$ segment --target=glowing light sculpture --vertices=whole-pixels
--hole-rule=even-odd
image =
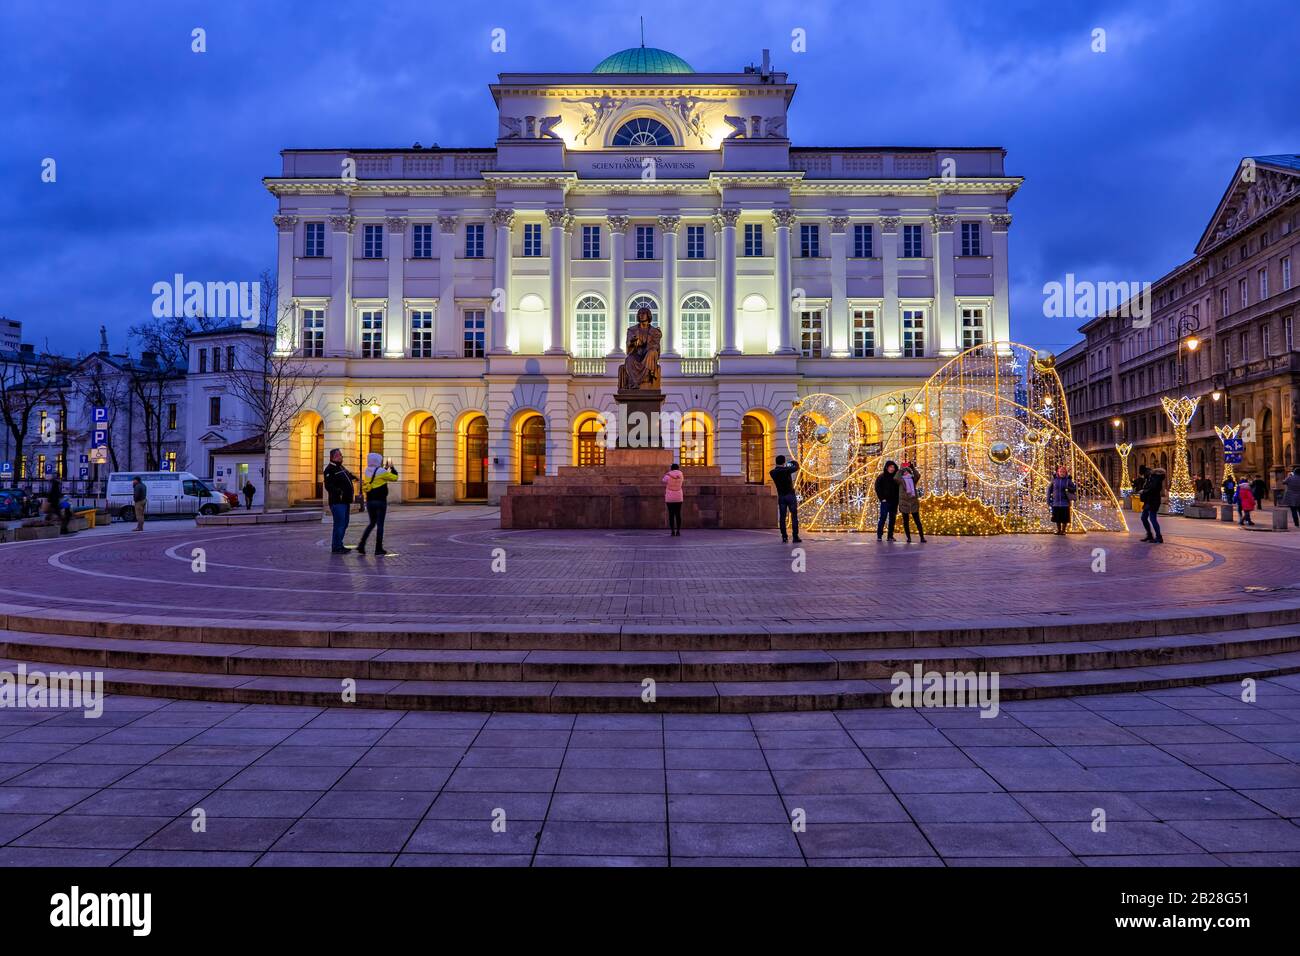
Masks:
[[[1187,428],[1199,405],[1200,399],[1184,396],[1178,399],[1162,398],[1162,404],[1165,412],[1174,426],[1175,436],[1175,458],[1169,493],[1170,511],[1176,514],[1182,514],[1187,505],[1195,501],[1195,489],[1190,477],[1187,461]]]
[[[1132,443],[1119,443],[1114,446],[1121,460],[1121,473],[1118,491],[1120,495],[1129,496],[1133,491],[1128,469],[1128,458],[1132,450]]]
[[[907,405],[900,405],[896,395],[885,393],[853,405],[825,392],[800,397],[786,421],[786,448],[801,467],[796,480],[801,502],[801,524],[818,531],[861,531],[875,522],[879,511],[873,485],[885,460],[910,461],[918,468],[923,495],[921,508],[928,532],[933,521],[936,534],[998,534],[1054,531],[1046,490],[1058,465],[1068,467],[1078,490],[1072,513],[1071,531],[1127,531],[1120,503],[1097,467],[1073,441],[1064,391],[1053,356],[1016,343],[994,342],[963,351],[937,371]],[[862,440],[858,419],[873,415],[881,424],[883,441],[869,444]]]

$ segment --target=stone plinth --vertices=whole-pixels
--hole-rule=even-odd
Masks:
[[[607,449],[605,465],[596,467],[561,466],[555,476],[539,476],[531,485],[511,485],[501,500],[501,527],[513,529],[667,529],[667,517],[662,477],[674,459],[669,449]],[[723,476],[717,466],[684,469],[683,528],[774,528],[776,520],[775,492],[771,485],[748,484],[742,476]]]

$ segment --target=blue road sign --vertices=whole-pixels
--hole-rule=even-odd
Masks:
[[[79,463],[84,465],[89,463],[89,457],[87,453],[83,453],[79,455]]]
[[[79,478],[84,479],[88,479],[90,470],[88,467],[81,467],[79,470]]]
[[[164,459],[160,464],[159,471],[171,471],[170,462]]]
[[[107,409],[104,407],[95,407],[93,410],[93,420],[94,424],[107,423]]]
[[[49,477],[54,474],[54,468],[52,464],[47,463],[44,468],[44,476]]]
[[[1243,452],[1244,448],[1244,441],[1240,438],[1230,438],[1224,440],[1223,444],[1225,453],[1232,453],[1239,454]]]
[[[7,475],[11,475],[13,470],[12,463],[8,461],[0,463],[0,474]]]
[[[1242,455],[1239,453],[1225,453],[1224,460],[1226,464],[1242,464]]]
[[[104,447],[107,443],[107,434],[106,430],[97,429],[93,431],[92,447]]]

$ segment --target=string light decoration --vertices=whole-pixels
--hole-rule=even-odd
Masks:
[[[786,420],[786,448],[800,466],[795,485],[801,501],[801,524],[818,531],[852,531],[874,526],[879,510],[873,486],[885,460],[913,463],[919,473],[923,522],[936,521],[934,534],[1042,533],[1055,531],[1046,492],[1057,466],[1066,465],[1077,487],[1070,531],[1127,531],[1119,502],[1092,460],[1073,442],[1065,394],[1051,354],[1010,342],[995,342],[965,350],[938,370],[906,406],[889,392],[852,405],[825,392],[800,397]]]
[[[1237,425],[1214,426],[1214,429],[1222,444],[1226,445],[1227,441],[1236,438],[1240,431],[1242,426],[1239,424]],[[1235,479],[1235,469],[1233,463],[1227,461],[1225,446],[1224,463],[1224,480],[1231,479]]]
[[[1171,512],[1182,515],[1187,505],[1195,501],[1195,490],[1188,471],[1187,428],[1199,405],[1200,398],[1183,397],[1176,399],[1163,397],[1161,401],[1166,414],[1174,426],[1175,438],[1175,449],[1173,473],[1170,484],[1169,499]]]
[[[1114,446],[1121,460],[1121,474],[1119,484],[1119,494],[1125,496],[1131,495],[1133,491],[1128,469],[1128,458],[1132,450],[1132,443],[1119,443]]]

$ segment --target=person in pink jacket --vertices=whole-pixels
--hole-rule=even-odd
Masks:
[[[669,471],[663,476],[662,480],[665,486],[665,499],[671,536],[680,536],[681,528],[681,514],[683,498],[684,475],[681,470],[678,463],[673,463]]]

